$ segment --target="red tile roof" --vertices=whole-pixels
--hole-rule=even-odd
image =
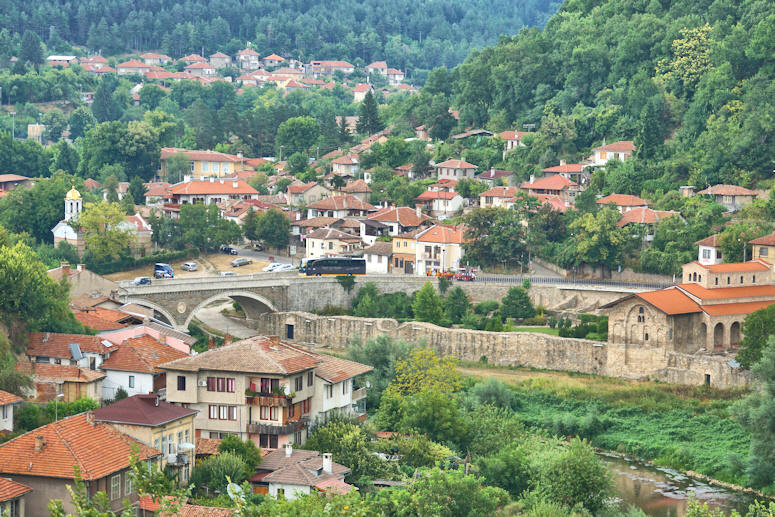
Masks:
[[[119,64],[118,63],[117,68],[141,68],[146,69],[150,66],[138,60],[133,59]]]
[[[312,188],[317,185],[317,182],[312,181],[308,183],[294,184],[288,185],[287,192],[289,194],[301,194]]]
[[[212,58],[214,57],[219,58],[228,58],[229,56],[221,52],[217,52],[215,53],[210,55],[209,57]]]
[[[198,354],[197,356],[187,357],[164,365],[162,369],[170,371],[224,371],[249,373],[286,374],[296,373],[313,368],[322,361],[318,355],[294,346],[266,336],[256,336]]]
[[[265,61],[285,61],[285,59],[284,58],[280,56],[275,54],[272,54],[262,59]]]
[[[414,199],[414,201],[431,201],[435,199],[441,199],[450,200],[459,195],[459,194],[453,191],[425,191]]]
[[[164,160],[173,155],[180,153],[184,153],[189,160],[195,161],[228,162],[237,163],[242,162],[240,158],[234,155],[208,150],[190,150],[179,148],[167,147],[161,149],[161,160]]]
[[[480,194],[480,197],[514,198],[519,188],[512,186],[498,186],[490,189]]]
[[[714,247],[720,247],[720,240],[721,234],[715,234],[696,242],[695,245],[701,246]]]
[[[27,486],[5,478],[0,478],[0,501],[8,501],[19,497],[34,490]]]
[[[707,188],[698,192],[701,195],[716,195],[739,196],[752,196],[756,197],[758,194],[757,192],[740,186],[732,185],[719,184]]]
[[[101,364],[101,369],[148,373],[152,374],[158,371],[158,367],[165,363],[188,357],[186,353],[167,345],[161,343],[147,334],[139,337],[127,339]]]
[[[24,400],[20,397],[11,393],[1,390],[0,391],[0,406],[16,403],[20,403]]]
[[[219,454],[218,447],[221,441],[220,439],[200,438],[196,438],[195,450],[197,455],[214,455]]]
[[[357,198],[351,195],[341,195],[339,196],[333,196],[308,204],[307,208],[319,210],[358,210],[369,211],[377,209],[369,203],[364,202]]]
[[[671,216],[680,216],[680,212],[674,211],[660,211],[645,207],[637,207],[623,213],[617,225],[623,227],[629,224],[653,224]]]
[[[206,61],[206,59],[200,55],[192,54],[179,59],[181,60],[180,61],[188,62],[199,61],[201,61],[199,62]]]
[[[254,50],[250,48],[240,50],[236,53],[239,55],[253,55],[258,56],[259,54]]]
[[[180,508],[180,512],[170,517],[232,517],[233,513],[232,509],[219,507],[212,507],[190,504],[186,504]]]
[[[502,178],[511,176],[513,173],[512,171],[502,170],[492,168],[476,176],[476,180],[496,180]]]
[[[594,148],[593,151],[600,151],[623,152],[631,152],[635,150],[635,146],[633,141],[618,141],[608,144],[604,145],[600,147]]]
[[[310,63],[314,66],[323,66],[335,68],[355,68],[351,63],[345,61],[329,60],[317,60]]]
[[[464,228],[461,226],[435,225],[417,235],[416,240],[419,242],[426,242],[456,244],[462,243],[464,239]]]
[[[521,139],[523,135],[528,134],[528,132],[514,131],[504,131],[498,134],[501,139],[506,140],[512,140],[517,141]]]
[[[359,363],[332,356],[321,354],[322,363],[316,369],[316,375],[322,379],[330,383],[335,383],[367,373],[373,370],[373,367]],[[392,248],[392,243],[374,243],[377,244],[386,244]]]
[[[613,204],[619,206],[630,207],[649,206],[649,202],[633,195],[619,194],[611,194],[609,195],[597,200],[596,203],[604,205],[607,204]]]
[[[387,65],[386,61],[375,61],[365,67],[367,70],[374,69],[387,69]]]
[[[16,370],[32,376],[34,380],[44,382],[71,382],[87,384],[106,377],[105,373],[93,370],[82,368],[72,365],[65,365],[46,363],[23,363],[21,362],[16,364]]]
[[[761,245],[770,246],[775,246],[775,232],[771,233],[771,234],[751,240],[749,244]]]
[[[196,415],[197,411],[172,404],[163,400],[159,400],[157,394],[139,394],[115,402],[107,406],[96,409],[93,413],[96,421],[153,427],[176,421],[191,416]]]
[[[220,194],[225,195],[250,195],[259,193],[255,189],[242,180],[224,179],[216,179],[215,181],[203,180],[194,180],[174,185],[169,188],[170,194],[177,195],[216,195]]]
[[[568,208],[565,202],[556,195],[536,194],[529,197],[534,197],[538,199],[542,204],[548,204],[553,210],[561,212],[565,212]]]
[[[775,300],[771,300],[767,301],[760,301],[722,304],[702,305],[703,311],[712,316],[746,314],[748,314],[775,304]]]
[[[435,168],[439,168],[444,167],[444,168],[467,169],[476,169],[478,166],[459,159],[453,159],[441,162],[434,165]]]
[[[775,297],[775,285],[765,285],[741,287],[728,287],[708,289],[694,283],[686,283],[678,285],[682,290],[690,294],[703,301],[723,299],[746,298],[754,298]]]
[[[699,262],[695,261],[693,263],[698,265],[713,273],[739,272],[762,271],[767,271],[772,269],[771,265],[762,261],[754,260],[740,263],[725,263],[709,265],[700,264]]]
[[[114,320],[102,318],[92,310],[88,311],[72,311],[77,321],[90,328],[101,331],[108,330],[114,330],[126,327],[129,323],[122,323]],[[128,317],[131,315],[125,315]]]
[[[360,237],[349,234],[333,228],[321,228],[307,234],[307,239],[334,240],[338,240],[348,242],[360,242]]]
[[[675,287],[662,290],[640,293],[635,295],[669,315],[696,313],[701,312],[700,306],[688,296]]]
[[[349,183],[344,187],[341,190],[346,193],[371,193],[372,191],[365,181],[363,179],[359,179]]]
[[[106,424],[95,422],[91,411],[62,419],[29,432],[0,445],[0,473],[28,476],[73,479],[74,475],[73,467],[78,465],[82,478],[86,481],[92,481],[103,478],[115,472],[127,469],[133,445],[137,447],[141,461],[162,455],[159,450],[154,449]],[[36,437],[42,437],[43,445],[41,450],[35,451]]]
[[[340,220],[339,218],[331,217],[315,217],[311,218],[302,220],[294,221],[290,224],[293,226],[298,226],[302,228],[321,228],[329,226],[334,223]]]
[[[373,87],[369,84],[363,83],[359,83],[353,88],[353,92],[359,93],[371,91]]]
[[[417,210],[409,207],[386,207],[367,217],[370,219],[382,222],[395,222],[404,227],[415,227],[430,219],[429,217],[421,213],[418,215]]]
[[[583,171],[584,164],[566,164],[564,165],[559,165],[546,168],[541,171],[543,172],[556,173],[579,173]]]
[[[332,160],[331,164],[353,165],[357,165],[359,162],[357,155],[349,154],[344,155]]]
[[[69,347],[70,344],[74,343],[78,344],[82,352],[98,354],[103,354],[107,352],[107,348],[102,343],[103,338],[96,336],[80,334],[68,334],[36,332],[29,333],[27,351],[27,356],[40,356],[60,358],[71,358],[71,353]]]
[[[143,59],[170,59],[170,57],[165,55],[153,53],[146,53],[139,56]]]
[[[186,66],[184,69],[186,70],[201,69],[207,69],[214,70],[214,66],[213,68],[210,64],[203,62],[197,62]]]
[[[579,186],[573,181],[568,179],[563,176],[557,174],[555,175],[547,176],[533,181],[532,183],[526,182],[522,184],[521,188],[533,190],[564,190],[572,186]]]

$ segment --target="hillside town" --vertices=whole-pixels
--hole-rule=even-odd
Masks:
[[[64,517],[247,517],[292,515],[662,517],[775,517],[775,401],[775,203],[772,56],[775,9],[763,4],[606,1],[477,5],[455,0],[404,5],[391,0],[276,6],[172,1],[164,5],[63,6],[47,0],[34,7],[12,0],[0,16],[0,515]]]

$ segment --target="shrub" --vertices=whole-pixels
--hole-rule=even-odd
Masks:
[[[245,461],[239,456],[232,452],[222,452],[203,461],[193,469],[191,476],[190,483],[201,490],[202,487],[206,487],[212,490],[217,490],[224,491],[227,485],[226,477],[228,476],[233,483],[240,484],[251,474]]]
[[[474,312],[479,315],[486,315],[492,312],[497,311],[500,305],[498,301],[494,300],[487,300],[475,305]]]
[[[199,256],[199,250],[196,248],[189,248],[182,250],[170,251],[158,253],[138,258],[128,257],[124,257],[116,261],[104,263],[96,263],[91,259],[91,255],[87,253],[84,257],[87,268],[95,273],[103,275],[136,268],[145,265],[150,265],[159,262],[172,262],[188,258],[193,258]]]
[[[484,328],[485,331],[496,332],[503,332],[503,325],[501,319],[497,317],[491,317],[493,318],[488,318]]]
[[[549,327],[553,329],[557,326],[558,322],[555,316],[553,315],[551,315],[548,320],[548,323]]]
[[[527,318],[522,321],[523,325],[534,326],[541,326],[546,325],[547,320],[546,315],[540,314],[533,317]]]

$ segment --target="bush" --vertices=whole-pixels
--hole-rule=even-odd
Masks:
[[[518,287],[511,287],[502,301],[500,312],[503,318],[509,318],[522,319],[535,317],[536,313],[528,294],[525,289]]]
[[[484,327],[484,331],[497,332],[503,332],[503,325],[501,319],[498,317],[493,317],[488,319]]]
[[[193,469],[189,482],[200,490],[204,487],[206,487],[213,491],[216,490],[224,491],[227,485],[226,477],[228,476],[235,484],[241,484],[250,474],[248,466],[242,458],[232,452],[222,452],[203,461]]]
[[[124,257],[117,261],[102,263],[95,263],[87,252],[84,258],[87,268],[93,272],[103,275],[136,268],[145,265],[150,265],[159,262],[171,262],[199,256],[199,250],[195,248],[188,248],[188,249],[158,253],[138,258],[128,257]]]
[[[548,322],[549,327],[553,329],[557,326],[558,322],[554,315],[553,315],[549,317]]]
[[[486,315],[492,312],[497,311],[500,306],[499,302],[495,300],[487,300],[475,305],[474,312],[479,315]]]
[[[546,325],[547,320],[546,315],[540,314],[533,317],[527,318],[522,321],[523,325],[534,326],[541,326]]]

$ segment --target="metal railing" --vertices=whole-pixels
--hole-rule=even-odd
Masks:
[[[475,282],[510,284],[522,284],[526,278],[531,284],[550,285],[566,285],[600,287],[625,288],[638,289],[660,289],[668,287],[675,284],[670,283],[648,282],[628,282],[607,280],[554,277],[514,276],[499,275],[493,276],[487,276],[483,275],[476,277]]]
[[[351,396],[352,401],[356,401],[366,397],[366,390],[365,386],[360,388],[352,390],[352,398]]]

